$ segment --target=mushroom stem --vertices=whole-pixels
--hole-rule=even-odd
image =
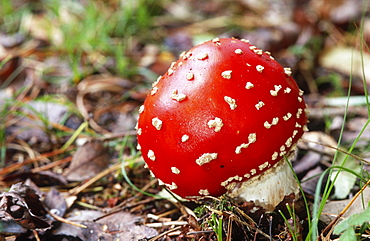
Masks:
[[[261,206],[268,212],[272,212],[279,203],[284,200],[284,197],[291,194],[295,194],[295,197],[298,197],[299,191],[299,187],[296,180],[292,170],[289,164],[288,165],[288,160],[282,159],[272,167],[259,176],[254,177],[244,182],[237,184],[233,190],[229,190],[229,196],[238,200],[243,201],[253,201],[257,205]]]

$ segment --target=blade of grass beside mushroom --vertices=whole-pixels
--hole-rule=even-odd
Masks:
[[[157,178],[173,192],[184,198],[193,198],[210,195],[217,196],[227,193],[232,197],[247,201],[252,201],[270,211],[289,194],[298,194],[298,187],[292,172],[284,157],[290,158],[296,148],[296,143],[306,129],[307,117],[303,94],[291,76],[291,69],[281,67],[268,52],[264,52],[247,41],[230,38],[216,39],[198,45],[181,55],[178,61],[172,64],[167,73],[157,79],[140,110],[137,128],[138,145],[149,168]]]

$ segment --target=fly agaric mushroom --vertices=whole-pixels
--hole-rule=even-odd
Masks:
[[[187,198],[210,195],[217,196],[227,193],[233,197],[238,197],[247,201],[252,201],[270,211],[287,195],[298,192],[297,184],[285,157],[290,157],[295,149],[295,144],[306,129],[307,117],[301,91],[293,79],[289,68],[284,68],[273,59],[268,52],[264,52],[246,41],[232,38],[217,39],[201,44],[182,54],[177,62],[173,63],[166,74],[158,78],[139,111],[138,130],[138,143],[148,167],[156,177],[162,181],[170,190],[182,197]]]

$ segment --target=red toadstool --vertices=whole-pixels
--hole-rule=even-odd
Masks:
[[[158,78],[139,112],[138,129],[138,141],[143,157],[152,173],[166,185],[173,192],[184,198],[209,195],[219,196],[227,192],[230,196],[242,198],[247,201],[251,200],[270,211],[287,195],[298,191],[292,172],[284,157],[289,157],[295,149],[295,144],[302,135],[306,127],[307,117],[301,91],[293,79],[289,68],[284,68],[274,60],[268,52],[264,52],[246,41],[232,38],[216,39],[201,44],[182,54],[177,62],[173,63],[166,74]]]

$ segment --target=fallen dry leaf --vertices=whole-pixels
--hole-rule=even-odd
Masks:
[[[46,212],[43,205],[40,200],[40,198],[35,192],[27,186],[21,183],[17,183],[12,186],[9,191],[0,194],[0,227],[3,222],[14,226],[15,223],[22,227],[26,229],[33,230],[42,230],[44,231],[52,227],[50,225],[47,221]],[[5,232],[9,232],[6,229]],[[2,231],[0,229],[0,234]]]
[[[92,141],[86,143],[82,146],[79,147],[74,155],[69,168],[64,174],[69,181],[83,181],[94,176],[103,170],[108,167],[110,156],[108,149],[104,146],[102,142],[96,140]]]
[[[351,199],[347,199],[345,200],[335,201],[331,201],[327,203],[324,207],[322,217],[321,215],[321,220],[325,222],[325,223],[329,223],[346,207],[350,200]],[[365,208],[367,204],[370,200],[370,188],[366,188],[361,196],[359,196],[349,208],[345,214],[344,212],[343,218],[346,218],[354,214],[362,212]]]
[[[370,54],[357,50],[352,47],[342,46],[337,46],[327,50],[323,53],[319,60],[321,65],[325,68],[331,69],[344,74],[348,76],[354,76],[358,78],[363,79],[364,75],[369,85],[370,77]]]
[[[154,229],[141,225],[136,225],[140,218],[127,212],[121,211],[100,219],[99,218],[107,213],[99,211],[87,210],[73,210],[69,215],[68,220],[73,222],[80,223],[87,226],[87,228],[82,228],[63,223],[59,227],[58,229],[54,231],[54,235],[60,235],[77,237],[84,241],[109,240],[130,240],[135,241],[155,236],[159,233]],[[99,219],[98,222],[94,220]]]
[[[62,104],[50,102],[42,101],[32,101],[24,105],[19,111],[12,112],[15,114],[14,118],[20,118],[15,124],[8,127],[7,130],[10,135],[14,135],[18,138],[27,141],[32,140],[32,142],[42,142],[49,143],[53,141],[48,134],[47,129],[52,127],[52,123],[61,123],[65,116],[71,114],[69,111],[67,106]]]

